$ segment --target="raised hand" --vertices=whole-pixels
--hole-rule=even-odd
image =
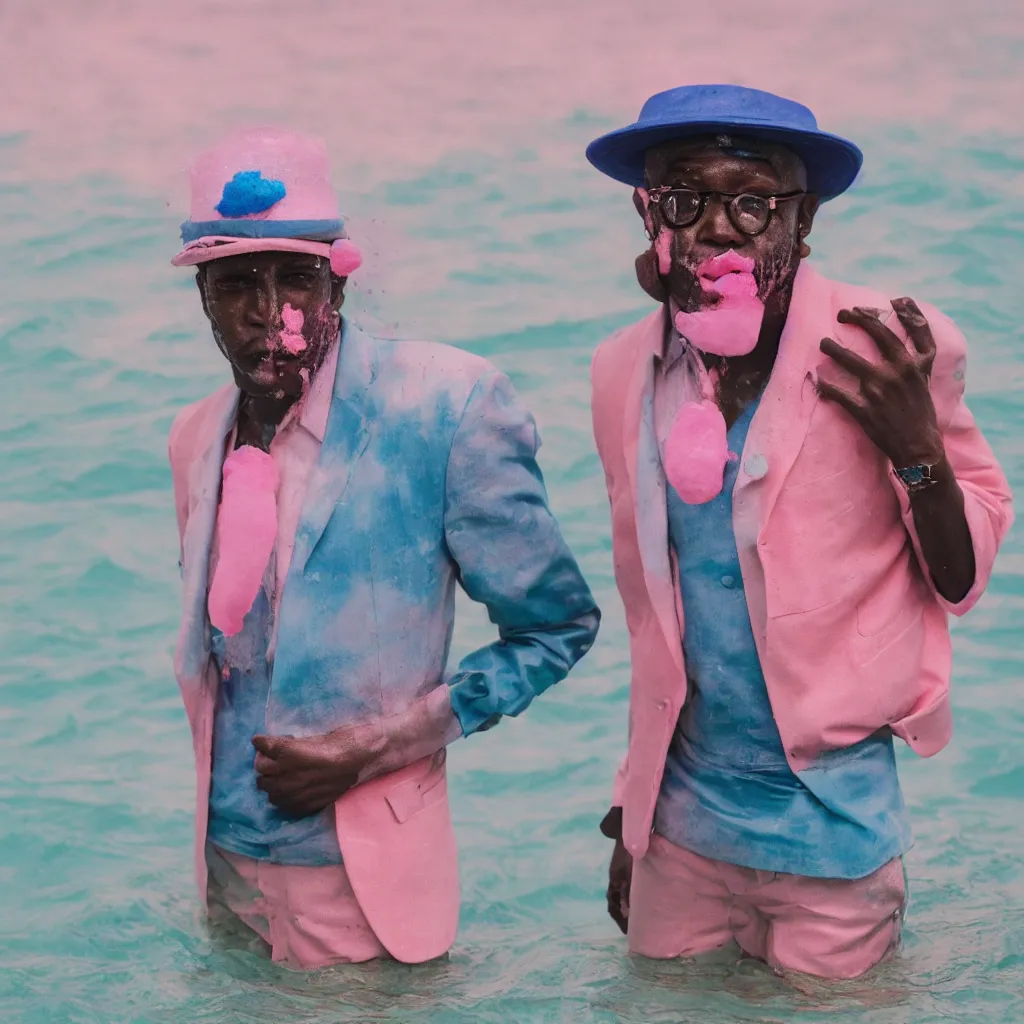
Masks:
[[[897,468],[938,464],[944,456],[943,442],[929,388],[929,378],[937,349],[928,322],[912,298],[893,299],[892,306],[913,344],[915,352],[909,351],[900,338],[882,323],[875,311],[858,308],[839,311],[838,323],[857,325],[873,339],[882,357],[881,363],[874,363],[851,351],[831,338],[821,339],[820,350],[858,380],[857,392],[853,392],[819,379],[816,385],[820,396],[841,406],[858,422],[868,436]]]

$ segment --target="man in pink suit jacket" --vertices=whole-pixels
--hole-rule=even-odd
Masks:
[[[600,615],[550,512],[536,457],[538,432],[507,378],[482,358],[447,345],[373,338],[340,314],[348,276],[359,266],[358,251],[343,231],[323,143],[275,128],[235,133],[199,158],[192,172],[192,208],[174,264],[195,268],[199,297],[235,382],[179,412],[168,444],[182,545],[183,613],[174,666],[192,730],[197,775],[195,866],[200,892],[215,912],[237,917],[265,940],[274,959],[302,969],[387,956],[419,963],[446,953],[455,937],[459,913],[458,868],[445,771],[447,745],[524,711],[534,698],[562,678],[592,644]],[[456,586],[486,606],[498,636],[448,669]]]
[[[628,746],[601,831],[614,840],[607,903],[634,953],[660,958],[699,954],[732,942],[778,969],[834,978],[861,975],[898,943],[906,898],[901,859],[911,840],[891,747],[896,736],[924,757],[941,751],[951,736],[949,614],[963,615],[979,600],[1012,517],[1010,488],[964,401],[966,350],[962,334],[938,309],[824,279],[803,260],[816,208],[851,185],[863,159],[854,144],[821,131],[805,106],[759,91],[723,85],[673,89],[649,99],[636,123],[592,142],[587,156],[598,169],[631,186],[652,247],[636,260],[638,279],[660,308],[604,341],[592,359],[593,425],[611,503],[614,567],[630,634],[632,670]]]

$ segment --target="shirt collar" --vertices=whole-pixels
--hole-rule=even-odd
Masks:
[[[675,326],[674,319],[678,307],[674,299],[670,299],[664,308],[665,312],[663,320],[662,344],[656,355],[659,370],[662,374],[667,373],[682,356],[686,350],[688,342],[679,332]]]
[[[687,342],[673,325],[666,333],[666,339],[660,359],[660,368],[662,373],[667,373],[682,356],[686,350]]]
[[[332,344],[323,362],[312,378],[311,385],[298,413],[298,423],[322,444],[325,434],[333,395],[340,348],[340,335]]]

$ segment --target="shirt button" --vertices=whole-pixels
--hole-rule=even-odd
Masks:
[[[667,710],[668,706],[668,701],[663,699],[656,701],[656,706],[659,711],[663,711]]]
[[[744,460],[743,467],[746,474],[752,479],[760,479],[764,477],[768,468],[767,458],[762,454],[758,453],[753,453]]]
[[[731,589],[735,587],[736,581],[732,575],[723,575],[721,578],[721,583],[724,588]]]

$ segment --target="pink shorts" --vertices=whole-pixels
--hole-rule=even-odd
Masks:
[[[259,861],[225,851],[207,843],[206,855],[209,872],[208,895],[212,915],[229,911],[270,945],[273,960],[294,968],[309,970],[334,964],[362,962],[389,955],[372,930],[356,899],[343,866],[309,867],[286,866]]]
[[[853,978],[863,974],[899,944],[906,900],[902,860],[898,857],[863,879],[823,879],[748,869],[705,858],[677,846],[654,833],[646,856],[634,862],[629,902],[628,941],[630,952],[657,959],[694,956],[736,941],[743,951],[780,971],[795,971],[829,979]]]

